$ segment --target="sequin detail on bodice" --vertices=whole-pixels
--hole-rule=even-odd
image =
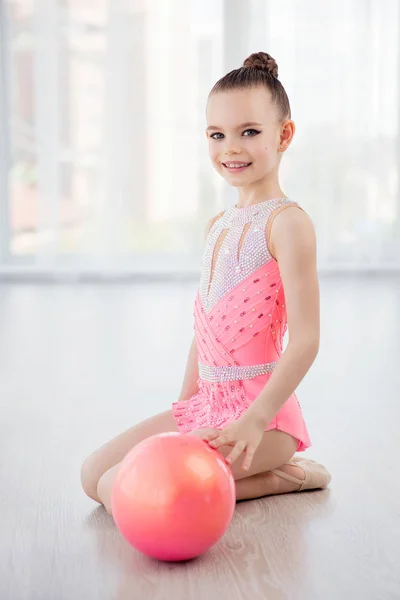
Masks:
[[[232,289],[247,278],[260,267],[272,258],[266,239],[266,229],[269,218],[275,209],[284,204],[297,204],[288,198],[277,198],[243,208],[231,207],[213,224],[207,237],[202,263],[202,270],[199,288],[199,294],[205,313],[208,314],[221,299]],[[224,230],[228,230],[218,250],[216,261],[214,258],[215,269],[213,274],[212,269],[214,252],[219,239]],[[249,225],[243,241],[240,247],[241,238],[247,225]]]
[[[286,302],[278,263],[269,252],[267,237],[273,213],[285,205],[299,205],[287,198],[278,198],[243,208],[231,207],[214,222],[207,237],[203,256],[201,277],[194,304],[194,326],[198,359],[198,391],[188,398],[182,398],[172,404],[172,411],[180,432],[186,433],[203,428],[223,428],[240,417],[249,407],[267,383],[283,351],[283,340],[287,325]],[[268,425],[268,429],[276,428],[286,432],[299,440],[298,450],[305,449],[310,443],[296,394],[294,392]],[[215,269],[211,278],[213,265]]]

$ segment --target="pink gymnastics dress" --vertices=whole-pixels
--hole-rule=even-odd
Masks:
[[[172,411],[179,430],[184,433],[207,427],[222,429],[243,414],[266,385],[283,351],[283,339],[287,326],[284,291],[277,261],[271,255],[267,242],[273,218],[283,209],[298,204],[287,198],[277,198],[246,207],[239,208],[233,206],[220,215],[212,225],[206,240],[202,263],[201,278],[194,304],[194,326],[198,356],[198,392],[189,398],[172,403]],[[298,440],[298,452],[307,449],[311,444],[300,406],[294,392],[268,425],[266,430],[278,429],[289,434]]]

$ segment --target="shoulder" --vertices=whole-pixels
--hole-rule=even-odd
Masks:
[[[296,203],[282,205],[272,213],[267,226],[267,240],[272,256],[277,259],[279,254],[283,252],[295,252],[314,251],[316,243],[315,229],[312,220],[305,210]]]
[[[223,210],[215,216],[210,219],[209,220],[206,225],[205,236],[206,239],[211,229],[214,224],[219,218],[223,216],[226,211],[224,210]]]

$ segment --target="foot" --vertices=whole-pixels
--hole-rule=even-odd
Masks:
[[[327,487],[331,480],[331,475],[324,466],[315,461],[298,457],[293,457],[290,461],[278,469],[273,469],[272,472],[276,479],[275,484],[281,491],[278,493],[283,493],[315,489],[323,489]]]

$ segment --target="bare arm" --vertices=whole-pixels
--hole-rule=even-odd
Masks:
[[[318,353],[320,332],[320,317],[319,288],[316,265],[316,242],[313,224],[305,212],[295,207],[290,207],[276,215],[271,230],[270,247],[278,263],[284,288],[288,320],[289,340],[287,347],[268,382],[254,402],[252,408],[264,422],[269,422],[275,415],[298,386],[310,368]]]
[[[195,338],[194,337],[190,348],[187,361],[186,369],[179,398],[178,400],[184,400],[189,398],[197,392],[199,388],[197,383],[199,375],[198,372],[198,358],[197,347]]]
[[[195,336],[190,347],[184,378],[179,398],[179,400],[184,400],[189,398],[199,390],[197,382],[199,377],[198,368],[198,354]],[[220,213],[208,221],[205,232],[205,241],[213,224],[223,213]]]

